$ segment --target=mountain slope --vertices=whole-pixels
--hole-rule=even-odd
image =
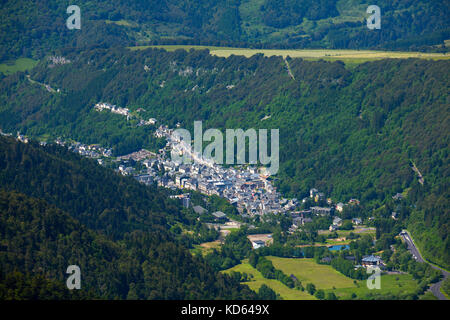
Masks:
[[[441,1],[409,0],[403,1],[379,0],[377,4],[382,12],[382,30],[369,30],[366,26],[367,8],[373,2],[357,0],[226,0],[215,1],[207,0],[197,1],[175,0],[121,0],[117,1],[93,0],[78,1],[82,22],[80,31],[66,29],[66,19],[70,16],[65,12],[71,2],[48,0],[42,1],[24,0],[16,1],[8,0],[1,4],[0,13],[3,18],[0,27],[0,61],[22,56],[40,58],[56,48],[78,48],[109,47],[150,43],[172,43],[247,46],[281,47],[350,48],[416,49],[435,50],[434,45],[444,45],[444,40],[450,39],[450,32],[447,20],[450,10],[449,0]]]
[[[134,180],[122,178],[86,159],[82,159],[62,148],[52,147],[43,149],[33,143],[23,144],[8,138],[0,137],[0,182],[3,189],[0,193],[0,271],[0,295],[11,298],[50,298],[45,293],[35,296],[22,283],[35,282],[44,289],[49,286],[56,288],[54,298],[78,298],[185,299],[255,298],[251,291],[230,278],[216,273],[200,258],[191,256],[188,250],[174,240],[168,230],[167,221],[175,218],[179,208],[171,203],[158,191],[140,185]],[[73,264],[80,266],[82,277],[82,289],[75,294],[63,290],[67,267]],[[21,288],[15,297],[11,288]],[[44,200],[29,197],[37,196]]]
[[[362,64],[349,70],[342,62],[311,62],[298,59],[288,59],[294,80],[286,70],[286,65],[281,57],[265,57],[259,54],[249,58],[234,56],[225,59],[212,56],[206,51],[178,51],[171,52],[155,49],[133,52],[123,49],[97,50],[81,52],[67,52],[72,64],[50,68],[47,62],[43,62],[30,72],[31,78],[61,89],[61,94],[51,94],[29,82],[23,73],[2,78],[0,102],[0,124],[4,131],[17,131],[34,136],[49,134],[55,137],[60,135],[88,143],[101,143],[112,147],[119,141],[137,138],[142,143],[136,147],[147,146],[140,139],[140,132],[133,129],[125,119],[93,110],[93,105],[100,101],[107,101],[132,110],[143,107],[146,115],[172,127],[179,121],[186,129],[192,129],[194,120],[204,120],[204,131],[208,128],[280,128],[280,173],[275,177],[277,186],[284,195],[300,198],[306,196],[310,188],[317,187],[327,193],[336,201],[347,201],[351,198],[359,198],[367,208],[364,214],[371,215],[371,209],[382,209],[396,192],[411,192],[412,204],[420,207],[418,202],[433,194],[447,202],[448,153],[449,131],[448,61],[404,60],[385,60]],[[448,210],[440,213],[432,210],[429,202],[423,202],[430,212],[425,222],[428,229],[443,228],[440,237],[428,242],[430,246],[441,247],[435,259],[444,265],[449,262],[444,243],[448,243]],[[415,163],[425,178],[425,186],[420,185],[411,163]],[[109,133],[122,126],[129,126],[127,131],[112,137]],[[401,217],[406,220],[411,210],[410,206]]]

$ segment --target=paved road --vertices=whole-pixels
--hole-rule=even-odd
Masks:
[[[432,268],[441,271],[444,277],[441,281],[433,284],[430,287],[431,292],[440,300],[447,300],[447,299],[442,293],[440,290],[442,284],[444,280],[448,278],[450,275],[450,273],[438,267],[431,265]],[[407,243],[408,249],[412,254],[418,262],[426,262],[421,255],[410,237],[407,233],[402,233],[401,236],[406,243]]]
[[[425,261],[414,244],[412,240],[408,234],[406,233],[402,233],[401,235],[404,241],[407,243],[408,249],[412,254],[416,261],[421,262],[425,262]]]
[[[444,279],[437,283],[432,284],[430,288],[431,292],[440,300],[447,300],[447,299],[441,291],[440,289],[442,284],[444,280],[448,278],[449,274],[448,272],[440,270],[442,271],[444,275]]]

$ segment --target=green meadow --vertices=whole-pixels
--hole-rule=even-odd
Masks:
[[[115,24],[120,26],[131,27],[136,26],[137,24],[133,22],[125,20],[121,19],[123,20],[114,21],[110,20],[106,20],[104,21],[108,24]]]
[[[222,272],[229,273],[233,271],[242,273],[246,273],[253,276],[252,280],[247,282],[243,282],[243,284],[247,285],[253,290],[257,292],[260,287],[264,284],[271,288],[277,293],[285,300],[317,300],[314,296],[309,295],[306,291],[296,290],[298,289],[292,289],[288,287],[279,281],[274,279],[267,279],[263,277],[261,273],[250,265],[247,260],[243,260],[242,263]]]
[[[322,289],[326,292],[333,292],[341,299],[350,299],[353,293],[360,298],[370,294],[413,294],[418,287],[417,281],[413,279],[411,275],[407,274],[382,275],[380,281],[380,289],[368,289],[366,280],[353,280],[343,275],[328,265],[322,265],[318,264],[312,259],[298,259],[290,258],[268,257],[272,262],[275,268],[282,270],[287,275],[293,274],[301,281],[304,286],[307,283],[313,283],[317,289]]]
[[[347,237],[351,234],[350,233],[362,235],[368,234],[374,236],[375,236],[375,228],[359,227],[356,228],[352,230],[339,230],[335,231],[338,235],[338,237]],[[328,235],[333,232],[327,230],[319,230],[319,234]]]
[[[373,294],[391,294],[395,295],[404,294],[413,294],[418,288],[418,283],[413,279],[412,275],[406,274],[401,274],[397,275],[382,275],[380,282],[380,289],[373,289],[371,290],[367,288],[366,280],[356,281],[357,288],[354,287],[350,288],[338,288],[335,290],[326,290],[326,292],[332,291],[339,297],[343,299],[350,299],[353,292],[359,298],[363,298],[368,295]]]
[[[28,58],[19,58],[18,60],[5,62],[0,64],[0,72],[6,75],[12,74],[19,71],[24,71],[29,70],[36,66],[37,62],[39,61]]]
[[[268,256],[267,258],[271,260],[275,268],[281,270],[288,275],[292,274],[300,280],[304,286],[308,283],[313,283],[317,289],[332,289],[333,287],[338,288],[349,288],[355,287],[353,280],[343,275],[328,265],[322,265],[318,264],[312,259],[281,258]]]
[[[188,50],[192,49],[197,50],[209,49],[211,54],[221,57],[228,57],[232,55],[241,55],[246,57],[250,57],[259,53],[268,56],[278,56],[296,58],[302,58],[306,60],[313,60],[342,61],[347,64],[354,65],[366,62],[390,58],[395,59],[420,58],[421,59],[449,59],[450,55],[439,53],[405,52],[395,51],[356,50],[324,49],[255,49],[211,46],[181,45],[156,45],[154,46],[141,46],[129,47],[130,50],[141,50],[149,48],[161,48],[170,51],[181,49]]]
[[[220,250],[221,246],[220,241],[216,240],[217,241],[207,242],[198,245],[194,245],[192,249],[190,249],[191,253],[196,254],[202,255],[204,256],[213,251],[213,249]]]

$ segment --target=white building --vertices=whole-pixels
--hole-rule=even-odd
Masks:
[[[256,240],[252,241],[252,243],[253,249],[257,249],[265,246],[265,242],[261,240]]]
[[[336,205],[336,209],[338,212],[342,212],[344,207],[344,204],[341,202],[340,202]]]

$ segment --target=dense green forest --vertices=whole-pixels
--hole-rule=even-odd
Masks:
[[[167,195],[153,188],[142,185],[130,178],[121,177],[99,166],[93,161],[84,159],[60,147],[43,148],[32,142],[28,144],[19,143],[10,138],[0,137],[0,243],[0,298],[5,299],[78,299],[95,298],[118,299],[224,299],[256,298],[256,294],[230,277],[214,272],[201,257],[193,257],[185,247],[175,240],[169,229],[176,222],[183,222],[178,204],[168,199]],[[65,289],[66,269],[71,263],[80,266],[82,279],[82,289],[73,293]]]
[[[361,64],[350,69],[341,62],[309,61],[287,58],[295,79],[290,78],[283,58],[258,55],[248,58],[237,56],[222,58],[212,56],[206,51],[166,51],[159,49],[131,52],[125,49],[97,49],[89,51],[61,51],[72,63],[51,67],[47,61],[42,61],[29,73],[30,78],[60,89],[60,93],[50,93],[41,86],[29,81],[23,72],[0,78],[0,127],[6,132],[20,131],[31,136],[61,136],[88,143],[99,143],[116,148],[117,153],[143,147],[156,148],[159,142],[153,140],[150,129],[136,128],[123,117],[93,110],[94,103],[106,101],[135,110],[142,107],[146,110],[144,114],[172,127],[178,122],[190,130],[194,120],[203,120],[204,128],[280,128],[280,172],[274,178],[275,184],[284,195],[300,198],[306,196],[310,188],[315,187],[327,193],[336,201],[347,201],[351,198],[359,198],[367,209],[360,214],[369,215],[372,209],[380,209],[388,218],[397,205],[391,198],[397,192],[409,193],[402,218],[411,227],[427,258],[442,265],[449,265],[448,156],[449,129],[448,61],[404,60],[391,59]],[[414,162],[426,180],[422,186],[411,166]],[[120,144],[132,146],[117,149]]]
[[[368,48],[414,50],[447,50],[443,41],[450,38],[448,20],[450,9],[450,1],[404,0],[400,1],[384,0],[376,1],[382,12],[382,30],[369,30],[366,26],[367,8],[373,2],[362,0],[206,0],[197,1],[175,0],[85,0],[76,2],[81,10],[81,30],[69,30],[66,26],[66,19],[70,16],[65,12],[71,1],[37,0],[11,0],[0,3],[0,13],[2,20],[0,27],[0,61],[21,57],[41,58],[55,48],[78,48],[109,47],[142,44],[192,44],[229,45],[242,47],[337,48]]]

